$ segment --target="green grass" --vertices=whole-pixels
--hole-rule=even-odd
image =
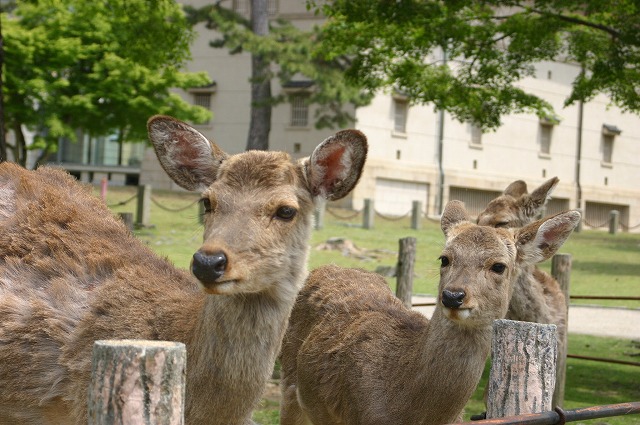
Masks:
[[[349,219],[336,217],[327,212],[323,230],[313,231],[311,243],[310,269],[328,263],[374,270],[379,266],[394,266],[397,260],[398,240],[405,237],[416,237],[417,243],[414,289],[416,293],[435,294],[438,280],[438,257],[444,241],[438,222],[423,219],[421,230],[412,230],[408,218],[391,222],[376,216],[374,229],[366,230],[361,227],[361,216]],[[640,234],[621,233],[613,235],[600,231],[589,230],[573,234],[561,249],[562,253],[572,254],[571,293],[578,295],[603,295],[640,296]],[[168,212],[153,204],[151,214],[152,228],[135,230],[136,235],[158,253],[169,258],[178,267],[187,268],[192,255],[202,242],[202,226],[198,221],[197,194],[153,191],[153,199],[165,207],[178,209],[191,205],[186,210],[179,212]],[[568,409],[640,400],[640,367],[619,365],[568,358],[564,408]],[[569,353],[639,362],[640,343],[626,339],[604,338],[569,334]],[[345,256],[341,252],[315,250],[317,246],[333,236],[348,239],[365,252],[361,257]],[[254,418],[260,424],[278,424],[278,402],[272,399],[264,399]],[[467,415],[483,412],[482,393],[488,374],[487,369],[477,391],[467,406]],[[107,204],[114,204],[130,198],[135,192],[135,188],[109,188]],[[640,302],[609,300],[572,300],[573,302],[640,309]],[[639,415],[603,419],[586,424],[629,425],[640,423]],[[135,212],[136,204],[132,201],[126,205],[111,208],[115,212]],[[332,209],[334,214],[346,217],[351,213]],[[549,270],[550,261],[541,264],[542,269]]]

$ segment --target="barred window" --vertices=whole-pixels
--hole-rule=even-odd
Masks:
[[[194,105],[202,107],[208,110],[211,110],[211,93],[195,93],[193,94],[194,98]],[[207,122],[201,124],[207,125],[210,124],[210,123],[209,119]]]
[[[293,127],[308,127],[309,108],[308,104],[309,94],[305,93],[298,93],[290,95],[291,112],[291,116],[290,125]]]
[[[552,138],[553,125],[551,125],[540,123],[540,153],[547,155],[551,154],[550,153],[550,149]]]
[[[394,99],[394,131],[400,133],[406,133],[406,126],[408,111],[408,101],[401,99]]]
[[[480,126],[474,123],[470,123],[471,143],[471,144],[476,145],[481,145],[482,143],[482,133],[483,135],[482,129]]]
[[[244,16],[249,16],[250,14],[251,0],[233,0],[232,4],[232,8],[235,12]],[[278,0],[268,0],[267,5],[267,11],[269,16],[275,16],[278,12]]]

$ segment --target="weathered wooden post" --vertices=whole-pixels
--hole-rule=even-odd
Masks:
[[[133,218],[133,213],[129,212],[120,212],[118,215],[125,225],[130,231],[133,231],[134,227]]]
[[[557,254],[552,257],[551,272],[553,278],[557,280],[564,295],[565,299],[567,314],[569,309],[570,299],[570,278],[572,263],[572,256],[569,254]],[[563,407],[566,377],[566,370],[567,348],[568,344],[567,337],[567,332],[565,332],[563,344],[558,347],[556,374],[556,380],[555,389],[553,397],[553,407]],[[568,313],[565,319],[565,329],[568,329]]]
[[[422,203],[419,201],[413,201],[412,203],[411,222],[411,228],[416,230],[420,230],[421,226],[422,207]]]
[[[324,218],[326,209],[326,201],[323,199],[319,199],[316,204],[314,212],[314,229],[319,230],[323,229]]]
[[[142,185],[138,186],[137,199],[136,224],[143,227],[150,225],[151,197],[152,187],[151,185]]]
[[[186,350],[184,344],[175,342],[134,340],[109,340],[95,342],[93,350],[91,383],[88,398],[88,424],[93,425],[180,425],[184,424],[184,408],[186,365]]]
[[[609,214],[609,233],[615,235],[617,232],[619,225],[619,218],[620,214],[618,210],[611,210]]]
[[[399,248],[397,268],[397,278],[396,295],[404,304],[407,308],[411,308],[412,304],[412,296],[413,282],[414,266],[416,254],[416,238],[412,237],[407,237],[399,240]]]
[[[368,199],[364,199],[363,216],[363,229],[372,229],[374,225],[374,200],[366,198]]]
[[[536,323],[514,321],[501,319],[493,323],[492,362],[488,386],[487,409],[487,419],[541,412],[553,410],[552,397],[555,383],[556,335],[556,326]]]

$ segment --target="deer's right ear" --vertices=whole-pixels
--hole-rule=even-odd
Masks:
[[[203,191],[215,180],[219,166],[227,156],[218,146],[211,142],[199,132],[187,124],[169,116],[156,115],[149,119],[147,125],[149,138],[155,148],[156,154],[165,172],[179,185],[185,189],[192,191]]]
[[[450,236],[452,229],[462,222],[469,222],[470,220],[463,202],[458,200],[452,200],[447,203],[443,212],[441,219],[441,228],[447,240]]]
[[[306,175],[313,197],[319,196],[329,200],[337,200],[347,195],[356,185],[361,175],[366,159],[368,148],[366,136],[358,130],[343,130],[324,140],[313,152],[306,164]]]

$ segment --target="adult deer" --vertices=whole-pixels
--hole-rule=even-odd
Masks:
[[[87,390],[90,382],[92,342],[99,339],[149,339],[179,341],[187,344],[186,413],[186,424],[251,424],[251,412],[260,398],[275,361],[295,297],[307,274],[306,266],[314,198],[338,199],[346,195],[357,183],[366,157],[367,147],[365,135],[355,130],[340,131],[320,144],[308,159],[295,162],[284,152],[251,151],[229,156],[191,127],[168,116],[154,116],[148,122],[149,137],[166,172],[184,189],[201,191],[205,210],[204,242],[193,258],[191,269],[196,278],[157,256],[128,232],[122,223],[114,219],[103,203],[65,173],[49,168],[27,171],[9,163],[0,164],[0,422],[4,424],[87,424]]]
[[[431,320],[407,308],[393,295],[382,277],[365,271],[328,266],[312,271],[294,307],[281,352],[282,380],[281,424],[312,424],[319,425],[443,424],[459,420],[464,407],[480,379],[490,348],[492,322],[506,314],[518,264],[539,262],[551,256],[567,238],[579,220],[580,214],[574,211],[536,222],[517,231],[479,226],[470,222],[462,202],[452,201],[446,207],[440,224],[447,240],[442,252],[438,302]]]
[[[559,284],[552,276],[541,270],[535,264],[520,264],[517,273],[516,284],[507,315],[507,319],[540,323],[553,324],[557,325],[557,336],[559,347],[566,346],[567,310],[565,297]],[[517,180],[510,184],[501,195],[490,202],[484,211],[478,215],[477,224],[487,226],[509,228],[520,228],[534,221],[542,212],[553,191],[556,187],[559,181],[558,177],[553,177],[534,190],[530,195],[527,191],[527,185],[523,180]],[[563,348],[559,348],[559,352],[566,352]]]

